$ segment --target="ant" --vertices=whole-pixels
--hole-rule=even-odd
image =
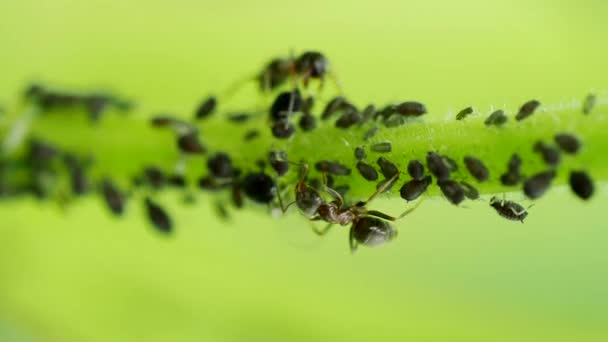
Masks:
[[[391,187],[398,177],[397,173],[381,186],[366,200],[348,206],[339,193],[326,185],[325,173],[323,185],[324,190],[334,199],[328,202],[324,200],[318,191],[304,182],[308,173],[308,164],[302,164],[300,178],[295,187],[295,201],[284,207],[279,195],[281,207],[284,213],[291,204],[295,203],[304,215],[311,221],[323,221],[329,223],[323,230],[313,229],[317,235],[325,235],[333,225],[338,224],[342,226],[351,225],[349,235],[349,242],[351,253],[356,252],[359,243],[370,247],[378,246],[388,242],[397,236],[397,230],[388,222],[398,220],[415,210],[420,203],[406,211],[398,217],[394,217],[375,210],[369,210],[365,207],[379,194]]]

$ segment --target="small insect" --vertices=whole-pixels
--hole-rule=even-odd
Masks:
[[[395,106],[395,111],[401,115],[407,117],[417,117],[427,113],[427,109],[422,103],[413,101],[407,101],[402,103]]]
[[[252,141],[260,136],[260,132],[256,129],[251,129],[246,132],[243,138],[246,142]]]
[[[570,187],[575,194],[580,198],[584,200],[587,200],[591,198],[594,192],[594,185],[593,181],[586,171],[579,170],[577,171],[571,171],[569,178]]]
[[[326,105],[321,115],[321,119],[326,120],[333,116],[336,113],[344,108],[345,103],[347,103],[347,100],[342,96],[337,96],[333,98],[326,104]]]
[[[361,124],[367,122],[373,118],[376,111],[375,106],[372,104],[367,105],[362,112],[361,117],[362,115]]]
[[[562,151],[569,154],[575,154],[580,150],[581,144],[577,138],[573,135],[568,133],[560,133],[555,135],[554,140]]]
[[[488,180],[489,176],[489,172],[488,168],[484,165],[482,161],[472,156],[465,156],[463,160],[467,169],[472,176],[479,182],[484,182]]]
[[[187,184],[186,180],[184,176],[179,174],[175,174],[168,176],[166,180],[169,185],[180,188],[185,188]]]
[[[144,202],[146,207],[148,217],[150,221],[159,232],[167,234],[172,232],[173,226],[170,218],[166,211],[151,199],[148,197],[146,197]]]
[[[450,171],[450,172],[454,172],[458,170],[458,166],[456,161],[448,156],[446,155],[442,155],[441,157],[442,161]]]
[[[490,116],[483,122],[487,126],[501,126],[506,123],[508,119],[503,110],[497,110],[490,114]]]
[[[523,187],[524,193],[528,198],[533,199],[537,199],[541,197],[549,188],[552,182],[556,175],[556,171],[552,170],[537,173],[526,180]]]
[[[464,194],[467,199],[472,200],[477,200],[479,197],[479,193],[477,189],[472,185],[471,184],[461,180],[460,185],[464,191]]]
[[[462,120],[466,118],[466,117],[470,115],[474,112],[473,108],[469,106],[461,110],[456,116],[456,120]]]
[[[210,96],[205,99],[204,99],[196,110],[195,113],[195,119],[198,120],[204,119],[208,117],[212,114],[213,114],[217,106],[217,98],[213,96]]]
[[[289,163],[287,160],[287,152],[283,151],[276,150],[269,152],[268,158],[270,166],[273,168],[279,177],[284,175],[288,172],[289,168]]]
[[[428,152],[426,158],[427,167],[431,173],[439,180],[446,180],[450,178],[450,173],[451,173],[450,169],[444,162],[443,158],[438,154],[434,152]]]
[[[398,177],[399,173],[399,171],[396,165],[387,159],[383,157],[379,157],[377,161],[377,163],[380,168],[381,172],[386,179],[389,179],[394,177]]]
[[[223,152],[219,152],[207,158],[207,167],[209,171],[214,177],[219,178],[229,178],[233,176],[234,172],[232,161],[228,154]]]
[[[253,115],[249,113],[243,112],[237,112],[235,113],[231,113],[227,116],[227,120],[233,123],[238,124],[245,123],[252,119]]]
[[[149,166],[144,169],[144,175],[146,179],[148,184],[153,188],[155,189],[159,189],[164,185],[165,181],[165,177],[163,173],[158,167],[154,166]]]
[[[315,168],[317,171],[335,175],[339,176],[344,175],[350,175],[351,171],[349,168],[339,162],[326,160],[322,160],[315,164]]]
[[[379,129],[377,126],[373,126],[364,133],[363,139],[366,141],[367,141],[373,137],[375,136]]]
[[[85,165],[75,156],[67,153],[64,157],[64,162],[68,170],[70,177],[70,181],[72,192],[76,195],[82,195],[86,193],[89,189],[89,183],[87,177],[86,178]]]
[[[513,154],[510,158],[507,165],[507,171],[501,175],[500,179],[502,184],[506,186],[513,186],[518,184],[521,180],[521,170],[520,172],[522,162],[521,158],[517,154]]]
[[[378,174],[376,170],[370,165],[362,161],[359,161],[356,165],[357,168],[362,177],[369,181],[376,181],[378,178]]]
[[[541,141],[537,141],[533,146],[533,150],[538,153],[540,153],[545,163],[550,166],[557,166],[561,160],[561,156],[559,150]]]
[[[150,121],[151,125],[155,127],[164,127],[171,126],[175,122],[175,118],[165,115],[159,115],[152,117]]]
[[[312,95],[304,99],[301,110],[303,114],[313,115],[312,114],[312,108],[314,107],[315,99]]]
[[[414,179],[416,180],[420,180],[424,179],[424,166],[420,161],[416,160],[411,160],[408,164],[407,170],[409,175]]]
[[[359,160],[364,160],[366,157],[367,156],[365,150],[363,146],[359,146],[355,148],[354,154],[356,159]]]
[[[522,105],[519,110],[519,111],[515,117],[516,121],[521,121],[527,118],[533,114],[540,105],[540,102],[537,100],[530,100]]]
[[[242,208],[244,204],[242,191],[240,183],[236,181],[232,183],[231,196],[232,202],[235,208]]]
[[[335,123],[335,126],[339,128],[345,128],[343,129],[349,128],[355,125],[356,124],[360,123],[362,118],[360,113],[355,110],[349,109],[344,111],[344,112],[340,117]]]
[[[292,124],[286,119],[281,119],[283,120],[278,120],[273,123],[271,129],[271,131],[274,137],[281,139],[286,139],[292,136],[295,132],[295,126]]]
[[[596,103],[596,95],[592,93],[591,93],[586,96],[586,97],[583,102],[582,110],[584,114],[588,115],[589,114],[590,114],[594,107]]]
[[[297,88],[292,91],[288,92],[283,92],[279,94],[273,103],[270,109],[270,118],[273,122],[286,119],[290,117],[292,113],[301,111],[303,99],[300,92]]]
[[[311,131],[315,129],[317,125],[316,123],[316,119],[313,115],[305,113],[301,116],[301,117],[299,121],[299,126],[303,131],[307,132]]]
[[[437,183],[445,197],[446,197],[451,204],[457,205],[461,203],[465,198],[465,193],[464,189],[460,185],[460,184],[452,180],[448,179],[438,180]]]
[[[431,176],[427,176],[421,179],[414,179],[404,183],[400,190],[400,196],[407,201],[411,201],[415,200],[422,195],[426,191],[428,187],[432,182]]]
[[[270,176],[262,172],[255,172],[253,173],[249,173],[244,176],[241,182],[241,186],[243,191],[247,197],[258,203],[267,204],[271,203],[277,193],[277,189],[274,181]]]
[[[392,146],[390,142],[379,142],[381,143],[377,143],[370,146],[370,148],[373,152],[380,153],[387,153],[392,151]]]
[[[523,223],[528,214],[527,210],[519,204],[512,201],[501,200],[496,197],[492,197],[490,201],[490,206],[494,208],[499,215],[509,220],[515,221],[519,221]]]
[[[197,132],[189,132],[178,136],[177,143],[178,148],[183,152],[189,154],[201,154],[206,152],[206,148],[203,146],[199,140]]]
[[[106,204],[112,213],[118,216],[122,215],[124,211],[125,197],[117,187],[112,181],[108,179],[104,179],[101,184],[101,190]]]

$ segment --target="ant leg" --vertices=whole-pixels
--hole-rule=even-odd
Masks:
[[[423,201],[424,200],[420,200],[419,202],[415,204],[412,208],[408,209],[401,214],[397,219],[400,219],[408,215],[413,212],[413,211],[419,207],[419,206]]]
[[[359,207],[363,207],[365,206],[374,199],[377,195],[382,193],[391,187],[395,182],[399,176],[399,174],[397,173],[383,183],[379,183],[381,184],[371,196],[365,201],[361,201],[355,204],[355,206]]]
[[[322,174],[323,185],[324,189],[330,196],[336,200],[339,207],[343,207],[344,201],[341,195],[336,191],[327,186],[327,179],[326,174],[324,171]]]
[[[314,233],[320,236],[323,236],[328,233],[333,225],[332,223],[328,223],[324,228],[320,230],[315,227],[313,223],[312,228],[314,232]]]
[[[258,76],[254,76],[248,76],[242,79],[237,80],[221,93],[221,99],[225,101],[230,99],[232,97],[242,88],[244,84],[253,80],[256,80]],[[264,90],[266,93],[266,77],[268,73],[267,70],[264,74]]]
[[[365,212],[366,215],[372,216],[380,218],[391,221],[395,221],[398,219],[396,218],[391,216],[375,210],[370,210]]]
[[[290,206],[295,203],[297,202],[293,201],[287,204],[287,206],[284,206],[284,205],[281,194],[281,190],[279,189],[278,182],[278,178],[279,177],[275,178],[275,182],[277,191],[277,195],[281,209],[283,214],[285,214]]]
[[[338,91],[339,94],[343,94],[344,92],[342,85],[337,76],[334,72],[329,72],[328,74]]]

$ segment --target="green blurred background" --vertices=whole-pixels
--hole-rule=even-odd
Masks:
[[[383,249],[363,249],[354,257],[348,252],[346,231],[337,229],[321,240],[309,231],[308,223],[297,215],[272,220],[263,210],[250,210],[235,216],[231,223],[217,221],[207,197],[194,210],[170,205],[180,231],[171,240],[158,237],[141,218],[140,207],[131,205],[128,219],[114,220],[93,197],[76,203],[66,214],[55,207],[33,201],[0,202],[0,341],[272,341],[358,340],[467,341],[608,341],[608,233],[604,225],[607,189],[602,186],[592,203],[580,203],[564,188],[555,189],[531,210],[525,225],[502,220],[482,202],[456,209],[439,200],[429,200],[400,225],[399,239]],[[381,1],[147,1],[5,0],[0,3],[0,103],[12,111],[25,84],[33,79],[73,87],[106,88],[130,95],[139,102],[137,114],[143,118],[153,111],[168,110],[189,115],[200,98],[256,71],[269,57],[315,48],[328,54],[349,96],[361,103],[416,98],[437,112],[450,112],[471,104],[484,109],[493,105],[513,108],[532,97],[556,105],[578,101],[590,90],[606,95],[608,48],[604,41],[608,31],[608,2],[599,0],[559,1]],[[398,212],[402,203],[379,201],[377,206],[389,212]],[[251,103],[246,90],[233,104]]]

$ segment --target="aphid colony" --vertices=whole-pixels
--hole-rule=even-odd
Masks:
[[[531,147],[547,168],[530,176],[522,173],[523,161],[516,152],[506,157],[506,170],[493,175],[484,162],[472,154],[457,159],[434,150],[410,160],[397,159],[393,145],[389,140],[369,143],[380,129],[389,129],[421,119],[428,112],[425,104],[410,100],[378,107],[370,104],[361,109],[341,94],[328,100],[321,111],[315,112],[315,93],[310,90],[310,82],[317,81],[321,90],[327,77],[340,87],[327,59],[322,53],[309,51],[297,56],[271,59],[254,78],[263,96],[273,96],[265,119],[268,124],[268,132],[250,128],[242,138],[245,144],[269,133],[279,143],[329,124],[339,131],[355,127],[365,127],[364,133],[360,137],[362,144],[353,148],[351,160],[322,159],[319,155],[306,160],[292,160],[285,151],[273,146],[259,155],[255,165],[235,161],[229,153],[208,149],[199,130],[209,118],[219,115],[221,103],[217,96],[209,96],[202,100],[189,121],[168,115],[156,115],[149,120],[152,127],[172,131],[175,136],[175,145],[182,157],[191,156],[204,158],[206,169],[202,169],[196,183],[189,180],[183,172],[167,172],[154,165],[144,165],[128,184],[116,182],[105,175],[98,183],[88,177],[94,158],[63,151],[49,143],[30,138],[25,154],[17,161],[3,158],[0,163],[0,198],[30,193],[40,198],[54,197],[66,202],[71,196],[56,190],[62,174],[68,178],[72,195],[80,196],[97,190],[110,212],[117,216],[124,215],[128,201],[138,200],[150,224],[163,234],[171,233],[175,229],[170,214],[157,197],[158,192],[166,188],[179,189],[184,195],[184,203],[194,203],[193,186],[208,193],[227,193],[229,202],[216,201],[216,208],[221,217],[230,218],[229,206],[239,210],[249,202],[287,212],[292,205],[307,219],[326,223],[325,229],[314,228],[318,235],[326,234],[333,225],[350,226],[349,243],[352,252],[360,245],[377,246],[392,240],[398,234],[392,222],[404,217],[416,208],[431,186],[435,186],[449,203],[459,206],[466,200],[481,200],[476,186],[494,179],[506,187],[519,186],[527,198],[535,201],[547,192],[557,174],[562,155],[572,156],[580,152],[583,144],[575,134],[567,132],[556,133],[551,142],[539,140]],[[37,85],[28,88],[24,98],[45,111],[82,105],[96,121],[103,110],[112,106],[125,111],[130,107],[128,103],[113,96],[93,94],[77,95],[50,90]],[[399,216],[392,216],[366,207],[380,194],[391,191],[395,183],[404,202],[418,201]],[[492,197],[488,204],[504,219],[524,222],[528,210],[514,201]],[[586,170],[571,170],[568,180],[574,194],[585,201],[594,194],[594,182]],[[364,181],[375,183],[376,190],[365,200],[353,200],[348,196],[349,184],[335,184],[346,177],[361,177]],[[534,115],[541,105],[538,100],[530,100],[522,105],[514,118],[517,123]],[[253,112],[234,112],[224,115],[231,124],[242,125],[261,117]],[[483,122],[487,126],[501,127],[508,123],[508,117],[503,109],[493,110]],[[472,107],[466,107],[457,113],[456,120],[466,121],[477,113]],[[591,113],[596,100],[592,93],[583,102],[583,114]],[[15,182],[5,175],[15,174],[15,169],[25,170],[25,181]]]

